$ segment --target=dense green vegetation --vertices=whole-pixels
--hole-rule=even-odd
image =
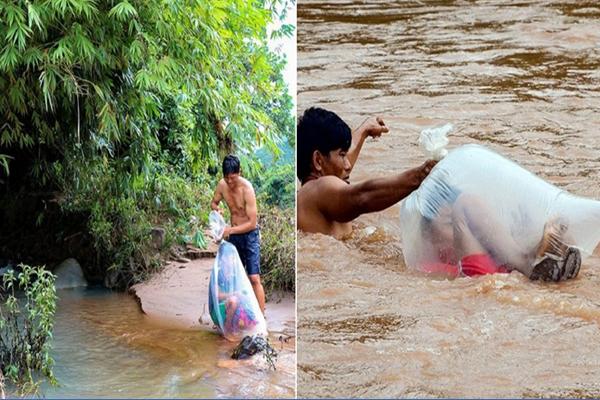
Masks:
[[[271,210],[268,206],[293,207],[293,167],[277,164],[281,145],[293,148],[294,126],[292,103],[281,75],[285,60],[267,48],[267,26],[282,17],[287,1],[244,0],[118,1],[86,0],[0,0],[0,205],[0,221],[0,254],[14,260],[51,264],[73,255],[82,261],[88,279],[104,280],[109,286],[125,287],[141,280],[161,266],[161,254],[151,247],[150,232],[153,226],[165,227],[167,241],[160,251],[166,253],[170,245],[200,234],[198,221],[205,221],[214,185],[219,177],[222,156],[232,151],[241,157],[244,173],[260,187],[259,212]],[[269,166],[255,156],[258,149],[269,154]],[[290,34],[293,28],[284,24],[275,35]],[[293,223],[288,232],[294,234]]]
[[[257,187],[257,199],[259,207],[259,224],[261,231],[261,263],[262,279],[268,293],[274,290],[295,290],[295,171],[293,162],[280,161],[269,168],[262,174],[256,177],[254,181]],[[283,154],[290,153],[290,147],[282,146]]]
[[[17,274],[13,271],[8,272],[2,276],[0,296],[0,371],[8,383],[16,384],[22,394],[32,394],[37,392],[40,383],[38,378],[40,374],[46,378],[52,383],[56,383],[52,372],[53,360],[49,354],[53,322],[56,305],[56,293],[54,283],[55,277],[48,271],[41,267],[34,268],[24,265],[20,265],[21,272]],[[4,382],[0,380],[0,389],[4,393]]]
[[[261,232],[261,278],[268,294],[274,291],[286,290],[291,291],[295,291],[295,208],[290,208],[268,207],[262,211],[260,220]]]

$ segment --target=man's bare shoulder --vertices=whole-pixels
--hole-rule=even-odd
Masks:
[[[348,183],[341,179],[335,176],[323,176],[305,183],[297,192],[297,223],[298,229],[306,232],[319,233],[340,237],[347,232],[349,225],[345,223],[340,223],[330,212],[331,204],[337,204],[340,199],[345,199],[343,191],[348,187]]]
[[[339,192],[345,188],[348,184],[336,176],[323,176],[305,183],[297,190],[297,198],[299,203],[303,203],[307,206],[312,205],[316,206],[325,200],[329,199],[333,196],[339,194]]]
[[[227,185],[225,180],[222,177],[218,182],[216,187],[216,191],[219,192],[223,192],[227,189]]]
[[[240,177],[240,181],[242,184],[245,190],[246,191],[250,191],[253,193],[254,193],[254,189],[252,183],[246,179],[242,177]]]
[[[301,191],[306,192],[336,190],[338,190],[347,186],[347,183],[341,179],[335,176],[323,176],[305,183],[306,184],[302,185],[298,192],[300,193]]]

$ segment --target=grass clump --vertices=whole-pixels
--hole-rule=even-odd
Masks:
[[[6,272],[2,277],[2,283],[0,295],[0,368],[6,382],[16,385],[19,395],[32,395],[38,392],[41,381],[44,377],[52,384],[57,384],[52,369],[54,362],[50,354],[54,315],[56,307],[55,275],[41,267],[33,267],[24,264],[19,265],[21,272],[17,273],[13,270]],[[0,389],[4,392],[4,382],[0,382]]]
[[[260,224],[261,230],[261,271],[263,283],[267,291],[295,291],[295,241],[294,208],[289,208],[281,209],[275,206],[264,208],[261,212]]]

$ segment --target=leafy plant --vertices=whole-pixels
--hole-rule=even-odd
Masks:
[[[180,235],[180,241],[182,245],[188,243],[192,244],[196,247],[202,249],[207,247],[207,242],[197,217],[193,216],[187,221],[180,221],[178,225],[184,233]]]
[[[0,154],[0,165],[3,169],[6,175],[9,175],[9,164],[8,160],[14,158],[6,155]]]
[[[261,211],[260,225],[261,227],[261,273],[264,284],[268,291],[279,290],[295,291],[295,217],[293,208],[281,209],[277,207],[267,207]]]
[[[258,200],[261,204],[268,206],[276,206],[280,208],[293,208],[295,204],[295,174],[294,163],[285,164],[266,168],[265,174],[259,178],[257,184],[258,188],[257,192]]]
[[[32,394],[38,391],[40,382],[36,377],[39,372],[48,379],[51,384],[57,384],[52,372],[53,360],[50,356],[50,341],[52,337],[53,321],[57,300],[54,282],[55,278],[53,274],[42,267],[32,267],[20,264],[22,271],[16,275],[14,271],[7,272],[3,275],[2,290],[0,294],[0,359],[2,373],[7,380],[17,385],[20,390],[21,394]]]
[[[53,156],[73,146],[85,155],[104,156],[106,161],[126,158],[132,173],[146,175],[153,155],[161,145],[169,145],[171,150],[190,164],[190,172],[197,172],[205,163],[216,166],[222,155],[236,147],[251,155],[253,148],[264,145],[277,154],[276,137],[290,130],[290,125],[275,124],[275,113],[291,114],[290,103],[281,111],[281,100],[289,97],[281,77],[283,60],[267,48],[266,27],[276,18],[274,1],[268,9],[265,1],[214,0],[194,0],[146,2],[139,0],[116,2],[81,0],[15,1],[1,0],[0,5],[0,36],[7,39],[6,45],[0,52],[0,89],[9,95],[0,97],[0,107],[3,111],[0,140],[2,146],[24,148],[41,147],[42,153],[32,168],[36,175],[49,177],[50,169],[40,168],[52,162]]]

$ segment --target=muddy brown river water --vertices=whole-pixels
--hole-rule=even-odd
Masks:
[[[215,332],[179,326],[172,321],[148,317],[140,311],[139,305],[131,295],[96,288],[92,289],[70,289],[58,291],[59,299],[55,321],[51,355],[55,359],[54,373],[59,383],[56,388],[44,383],[40,396],[46,398],[288,398],[295,395],[296,359],[294,349],[295,341],[279,342],[278,337],[286,332],[271,331],[269,337],[279,355],[275,363],[277,370],[273,371],[261,355],[245,360],[231,360],[230,355],[236,344],[227,341]]]
[[[456,126],[450,137],[450,148],[469,143],[482,143],[560,187],[580,196],[600,199],[600,6],[596,2],[536,1],[322,1],[300,0],[298,6],[298,111],[315,104],[335,111],[354,127],[369,115],[382,114],[391,132],[378,140],[368,140],[353,172],[352,181],[390,174],[421,163],[424,158],[416,142],[422,128],[449,122]],[[585,259],[578,279],[558,284],[531,282],[518,273],[453,280],[435,280],[407,269],[403,263],[398,205],[383,212],[359,217],[353,237],[343,242],[321,235],[298,234],[298,396],[305,397],[600,397],[600,256]]]

